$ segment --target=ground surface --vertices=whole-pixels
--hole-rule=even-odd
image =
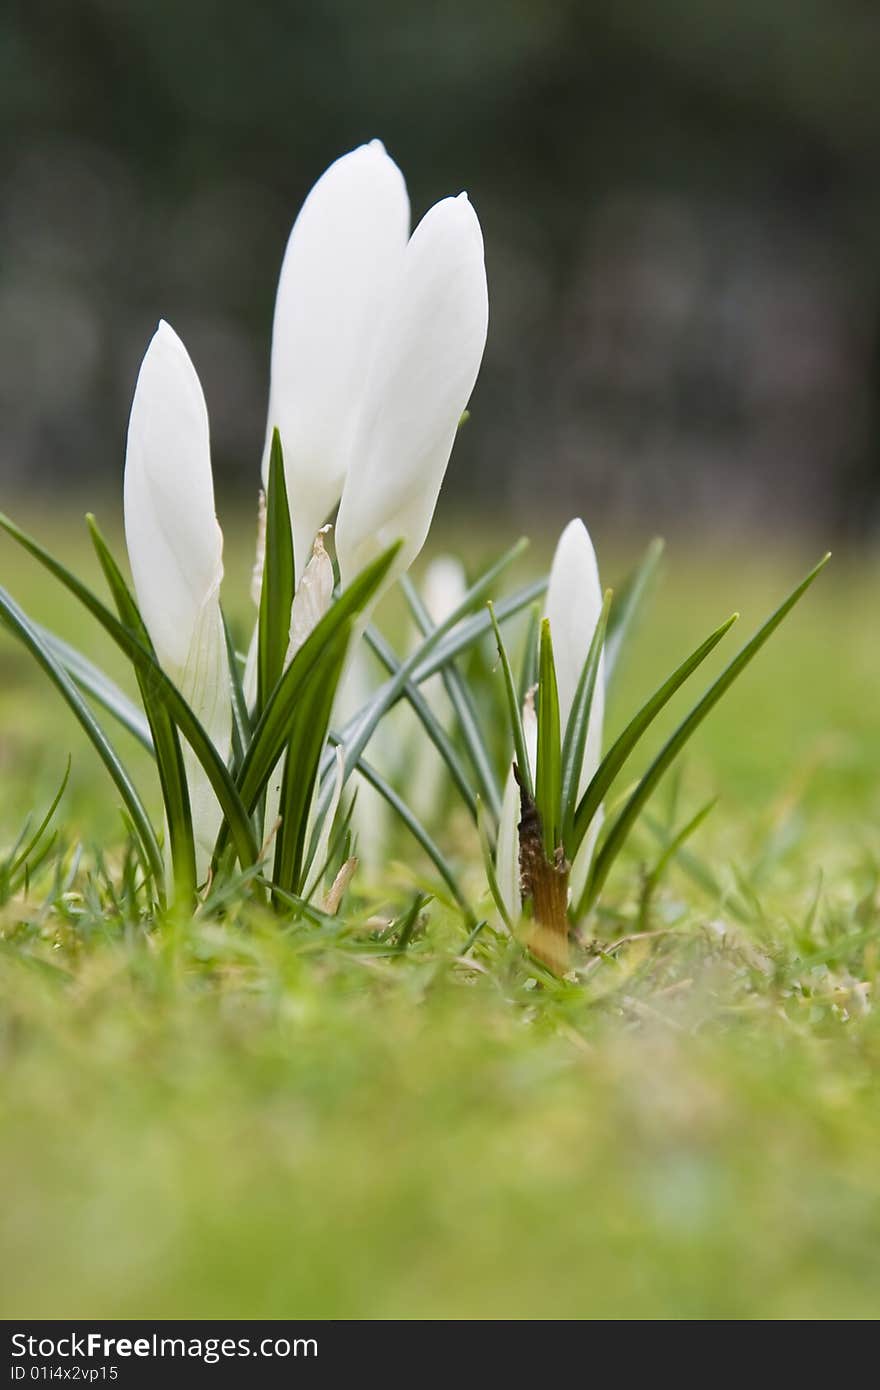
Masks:
[[[435,902],[405,953],[382,955],[363,918],[396,914],[426,870],[398,840],[393,865],[350,919],[328,930],[286,925],[243,909],[152,931],[89,877],[98,845],[118,886],[121,828],[114,791],[77,730],[23,653],[0,638],[0,845],[13,842],[27,813],[44,809],[72,752],[72,777],[59,814],[59,862],[0,908],[1,1305],[4,1316],[873,1317],[880,1311],[880,1024],[870,998],[879,963],[880,647],[875,636],[879,570],[842,554],[699,736],[687,761],[674,823],[714,793],[722,799],[690,845],[694,859],[674,863],[640,917],[641,865],[655,862],[660,842],[647,826],[611,883],[594,934],[613,949],[593,957],[576,981],[540,982],[517,948],[487,928],[465,962],[455,916]],[[816,558],[809,551],[761,560],[729,546],[701,556],[678,544],[621,676],[609,722],[615,727],[656,679],[731,608],[742,608],[741,640]],[[2,581],[36,614],[97,654],[103,643],[6,543],[1,544]],[[478,851],[469,829],[453,816],[442,833],[476,894],[480,886]],[[227,570],[243,589],[248,551],[232,542]],[[673,814],[668,786],[652,807],[661,832]],[[63,547],[93,573],[78,542]]]

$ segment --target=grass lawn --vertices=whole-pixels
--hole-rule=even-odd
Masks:
[[[116,792],[77,728],[26,653],[0,636],[0,847],[12,845],[26,816],[43,813],[72,754],[71,778],[57,817],[60,838],[50,860],[0,908],[1,1314],[6,1317],[876,1317],[880,1307],[880,1027],[871,1003],[880,946],[880,651],[876,622],[880,569],[840,554],[690,745],[682,776],[663,784],[627,858],[616,868],[591,929],[598,944],[576,978],[553,982],[489,923],[465,959],[463,928],[441,895],[427,907],[405,951],[381,934],[431,872],[402,834],[382,876],[368,872],[339,923],[317,927],[277,919],[241,904],[155,929],[105,887],[99,861],[119,891],[123,837]],[[610,733],[686,651],[734,607],[744,616],[713,661],[713,673],[822,552],[752,554],[723,544],[704,551],[676,543],[611,697]],[[0,579],[27,608],[94,656],[108,649],[74,609],[5,538],[0,545]],[[713,794],[720,802],[647,900],[643,885],[668,833]],[[449,811],[436,829],[476,899],[483,884],[477,839],[462,815]],[[85,547],[36,517],[22,519],[90,575]],[[231,536],[226,571],[244,595],[250,545]],[[145,786],[149,760],[118,734]]]

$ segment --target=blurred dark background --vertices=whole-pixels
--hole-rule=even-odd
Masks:
[[[8,0],[0,12],[0,218],[0,478],[4,492],[118,489],[128,408],[138,362],[158,316],[168,317],[186,341],[205,385],[222,485],[254,492],[264,427],[270,323],[277,274],[290,224],[311,182],[338,153],[378,135],[406,173],[416,218],[438,197],[468,188],[486,232],[492,316],[485,366],[447,483],[451,503],[502,503],[517,522],[544,508],[554,520],[577,509],[610,525],[648,518],[668,526],[756,525],[780,535],[799,526],[870,535],[880,516],[880,9],[875,0],[443,0],[331,0],[245,4],[229,0]]]

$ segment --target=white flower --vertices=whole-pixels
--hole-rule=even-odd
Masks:
[[[387,546],[400,538],[404,542],[385,587],[414,560],[426,538],[461,417],[475,383],[485,344],[488,320],[488,302],[482,236],[479,221],[465,193],[439,202],[426,214],[407,245],[399,273],[377,331],[352,440],[349,466],[336,529],[336,546],[343,583],[347,583]]]
[[[139,372],[129,423],[124,478],[124,515],[127,546],[138,604],[160,664],[185,697],[224,759],[228,757],[231,733],[231,711],[229,669],[219,604],[223,539],[215,514],[207,409],[198,376],[182,342],[167,323],[161,321],[149,346]],[[222,814],[202,768],[187,745],[184,754],[196,843],[197,870],[201,880],[206,874]]]
[[[574,697],[601,612],[603,599],[594,547],[583,521],[574,518],[567,526],[558,541],[551,568],[543,615],[549,619],[558,689],[561,734],[564,739]],[[500,892],[512,921],[519,916],[521,909],[519,888],[518,847],[519,795],[511,773],[506,786],[499,829],[496,863]],[[600,764],[604,710],[604,654],[599,663],[578,786],[578,797],[582,795]],[[572,900],[576,902],[582,893],[602,819],[600,811],[593,821],[571,868],[570,885]],[[528,706],[523,712],[523,723],[534,777],[537,728],[533,710]]]
[[[311,189],[290,234],[278,285],[273,331],[269,407],[263,463],[263,486],[267,485],[272,430],[277,427],[281,437],[293,533],[297,581],[308,562],[316,533],[339,500],[351,454],[351,438],[379,320],[397,282],[409,233],[409,203],[403,176],[377,139],[337,159]]]

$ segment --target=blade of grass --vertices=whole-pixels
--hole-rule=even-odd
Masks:
[[[10,877],[26,862],[41,840],[55,813],[69,781],[71,766],[71,758],[68,754],[66,769],[59,787],[47,811],[37,829],[31,837],[26,846],[19,851],[14,859],[8,866],[8,872]]]

